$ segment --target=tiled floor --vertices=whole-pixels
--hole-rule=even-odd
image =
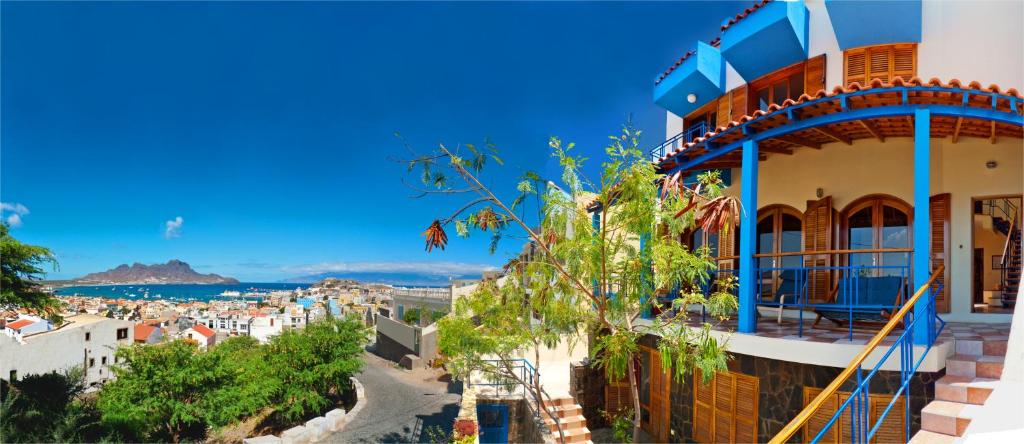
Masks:
[[[816,327],[812,327],[815,315],[806,313],[803,323],[802,337],[799,328],[800,322],[796,319],[783,319],[779,325],[774,317],[762,316],[758,321],[756,335],[760,336],[814,342],[852,344],[864,344],[874,336],[882,324],[873,324],[855,325],[851,333],[848,327],[839,327],[824,318]],[[1005,340],[1009,337],[1010,323],[991,324],[987,323],[960,323],[948,322],[935,343],[940,344],[951,339],[970,340]],[[708,322],[712,323],[715,330],[736,332],[737,323],[735,318],[717,324],[713,318],[707,317]],[[895,342],[902,330],[898,328],[883,341],[881,345],[888,345]],[[700,312],[690,316],[686,324],[698,327],[701,323]]]

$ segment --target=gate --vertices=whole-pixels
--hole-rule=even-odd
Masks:
[[[497,443],[504,444],[508,443],[508,433],[509,419],[508,406],[503,404],[477,404],[477,419],[479,426],[479,443]]]

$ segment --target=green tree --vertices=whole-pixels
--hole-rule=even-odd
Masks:
[[[100,440],[106,436],[106,432],[100,425],[98,412],[95,407],[89,400],[80,398],[84,390],[82,367],[76,367],[64,373],[54,372],[37,375],[28,375],[19,380],[9,383],[3,380],[0,398],[0,434],[4,442],[83,442]]]
[[[44,266],[49,265],[51,269],[56,269],[58,265],[55,257],[51,251],[44,247],[24,244],[10,235],[8,226],[4,223],[0,223],[0,306],[7,306],[11,305],[51,315],[57,312],[60,304],[54,296],[46,292],[42,291],[38,282],[45,274]]]
[[[238,353],[200,353],[192,343],[182,340],[157,345],[137,346],[119,349],[117,355],[123,363],[113,368],[118,378],[101,390],[98,402],[103,421],[116,429],[134,431],[141,440],[175,442],[203,439],[208,426],[221,426],[255,412],[268,403],[270,391],[251,369],[229,359]]]
[[[273,338],[265,348],[264,354],[271,376],[279,382],[278,389],[273,398],[276,414],[286,421],[294,421],[320,412],[331,404],[331,400],[350,387],[350,377],[361,370],[363,348],[368,340],[368,331],[356,317],[328,318],[311,323],[301,330],[288,330]]]
[[[428,250],[443,249],[449,240],[445,227],[453,224],[458,235],[465,238],[472,229],[490,235],[492,253],[503,238],[521,233],[535,246],[538,253],[511,261],[508,277],[502,285],[484,285],[441,324],[439,344],[450,359],[461,360],[462,372],[486,370],[483,356],[515,356],[542,343],[549,346],[592,332],[592,361],[603,368],[610,379],[628,379],[633,394],[633,441],[639,439],[640,411],[636,373],[638,341],[645,333],[655,335],[662,363],[681,383],[689,369],[700,368],[707,377],[726,366],[726,352],[711,333],[711,324],[699,329],[680,328],[688,304],[703,304],[722,321],[738,306],[730,292],[735,282],[725,278],[711,287],[715,289],[707,299],[699,288],[708,282],[715,266],[706,248],[693,251],[677,241],[685,230],[698,226],[711,232],[732,227],[739,209],[736,200],[722,196],[717,172],[701,175],[701,186],[687,188],[678,174],[661,181],[648,157],[639,148],[639,132],[628,126],[607,145],[598,180],[590,181],[580,173],[585,159],[573,153],[574,145],[552,138],[549,145],[562,170],[560,180],[566,191],[550,185],[539,191],[540,184],[555,184],[534,172],[525,171],[510,201],[498,197],[482,174],[487,163],[503,164],[495,145],[488,143],[482,148],[467,144],[452,149],[443,144],[424,154],[407,147],[414,157],[407,160],[410,171],[417,170],[424,187],[415,189],[419,196],[468,194],[474,197],[445,218],[434,220],[424,233]],[[523,220],[522,204],[535,195],[542,210],[538,227]],[[660,293],[672,301],[655,320],[640,322],[640,315],[660,305],[655,295]],[[457,187],[448,185],[452,176],[464,182]],[[588,209],[596,211],[597,225]]]

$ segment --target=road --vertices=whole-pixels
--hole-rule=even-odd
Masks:
[[[461,383],[443,381],[439,372],[427,370],[406,371],[394,368],[392,363],[370,353],[366,353],[364,370],[355,377],[363,384],[367,403],[343,430],[328,438],[325,442],[352,443],[383,443],[432,442],[430,429],[448,434],[458,413],[461,396]]]

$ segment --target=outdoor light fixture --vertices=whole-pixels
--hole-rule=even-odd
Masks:
[[[996,161],[992,160],[988,161],[985,165],[987,169],[994,169],[996,168],[998,164]]]
[[[816,197],[820,199],[821,198],[824,196],[824,192],[823,188],[820,188],[820,187],[816,189]]]
[[[688,94],[687,97],[686,96],[688,103],[692,103],[691,104],[696,102],[697,98],[696,94],[692,93]]]

